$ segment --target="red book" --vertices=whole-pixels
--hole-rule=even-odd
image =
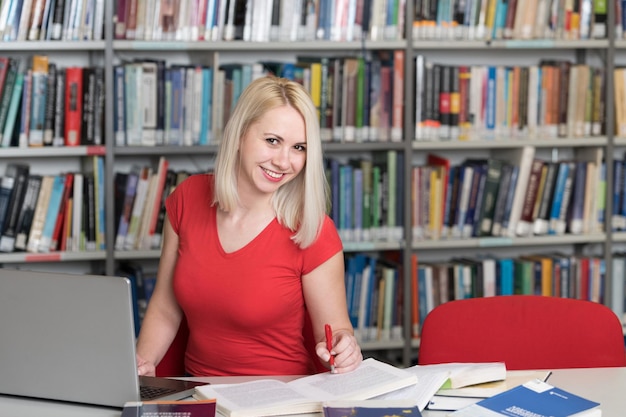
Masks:
[[[56,251],[60,247],[66,216],[66,209],[68,200],[72,197],[73,191],[73,187],[74,173],[66,173],[63,192],[57,217],[54,228],[50,245],[50,251]]]
[[[66,72],[65,105],[65,146],[78,146],[81,142],[82,118],[83,86],[83,67],[67,67]]]
[[[10,62],[8,57],[0,56],[0,96],[1,96],[4,86]]]

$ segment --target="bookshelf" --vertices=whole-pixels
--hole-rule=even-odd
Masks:
[[[106,242],[115,242],[114,176],[117,171],[126,170],[136,162],[156,166],[156,162],[163,154],[180,165],[193,164],[207,169],[218,147],[213,144],[198,146],[115,146],[113,67],[118,63],[135,58],[163,58],[169,63],[189,62],[217,67],[244,57],[261,60],[267,57],[321,56],[340,57],[404,51],[403,141],[349,143],[329,142],[324,145],[325,153],[345,161],[355,154],[371,158],[373,154],[396,151],[406,168],[423,163],[426,154],[435,153],[459,162],[466,156],[484,157],[530,145],[545,159],[564,159],[575,149],[598,148],[603,150],[607,166],[607,189],[612,190],[612,164],[615,152],[626,147],[626,139],[614,136],[610,128],[602,135],[579,138],[560,137],[536,140],[415,141],[415,91],[414,62],[419,54],[452,65],[475,62],[522,65],[519,60],[532,59],[534,63],[554,55],[580,63],[593,60],[607,70],[605,126],[613,126],[615,118],[612,96],[613,86],[612,71],[615,65],[626,62],[626,41],[616,39],[614,31],[609,30],[607,39],[570,40],[542,39],[516,40],[423,40],[409,36],[401,40],[365,40],[361,42],[334,41],[258,42],[232,41],[165,41],[116,39],[114,35],[114,2],[105,2],[104,40],[86,41],[22,41],[0,42],[0,55],[47,53],[53,59],[69,56],[86,64],[101,64],[105,69],[105,131],[107,140],[104,145],[52,148],[0,148],[0,161],[5,164],[11,161],[27,161],[33,166],[42,163],[50,170],[65,169],[66,159],[78,167],[94,155],[104,157]],[[420,261],[448,260],[461,253],[468,256],[487,254],[531,254],[557,247],[580,255],[590,246],[606,264],[607,290],[604,301],[618,312],[624,312],[623,300],[616,296],[623,288],[623,277],[611,277],[614,249],[626,243],[626,232],[599,231],[582,235],[507,237],[488,237],[460,239],[414,240],[412,226],[411,169],[402,171],[404,197],[401,224],[403,238],[392,241],[345,242],[346,256],[362,253],[374,256],[386,252],[401,253],[404,297],[402,340],[366,342],[363,346],[366,351],[400,351],[401,362],[408,365],[415,354],[418,343],[411,333],[410,281],[413,255],[418,254]],[[77,265],[112,275],[121,261],[155,263],[159,256],[159,250],[116,250],[113,244],[107,244],[105,250],[43,254],[20,253],[0,253],[0,264],[21,267],[72,269]],[[414,2],[407,1],[405,16],[414,16]],[[409,34],[413,31],[412,19],[406,18],[403,31]],[[615,16],[608,12],[608,28],[615,27]],[[607,197],[605,211],[612,214],[612,199]]]

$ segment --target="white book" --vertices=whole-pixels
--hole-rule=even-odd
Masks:
[[[0,39],[3,39],[5,28],[6,30],[9,14],[10,8],[12,7],[12,3],[13,3],[17,0],[8,0],[10,1],[5,1],[1,3],[0,10]]]
[[[152,169],[147,167],[142,170],[142,173],[137,183],[136,193],[131,214],[131,218],[126,236],[124,242],[123,250],[132,250],[137,249],[136,247],[141,219],[148,192],[150,180],[152,176]]]
[[[183,107],[183,131],[182,144],[186,146],[193,146],[193,142],[192,127],[194,122],[193,119],[193,107],[195,84],[195,76],[194,78],[195,69],[189,66],[186,71],[184,90]]]
[[[141,88],[138,99],[141,105],[141,109],[140,113],[142,117],[141,126],[141,145],[146,146],[156,146],[157,110],[157,63],[146,61],[141,64],[141,78],[139,81]]]
[[[202,67],[198,66],[193,69],[191,77],[192,79],[192,85],[193,89],[191,93],[191,98],[192,102],[190,111],[191,123],[191,144],[196,145],[200,144],[201,125],[203,116],[202,111],[203,99],[202,101],[203,94],[203,90],[205,87],[203,84],[203,72]]]
[[[68,250],[75,251],[81,251],[81,237],[83,230],[83,221],[82,223],[83,215],[83,173],[74,173],[73,195],[72,226],[71,245],[67,245]]]
[[[103,32],[104,28],[105,0],[96,0],[95,7],[95,13],[93,23],[93,40],[104,40],[104,36]]]
[[[142,78],[143,69],[141,63],[130,63],[125,65],[125,86],[124,90],[125,96],[126,142],[127,146],[140,146],[142,143],[143,116],[142,114],[143,104],[141,91],[143,87]]]
[[[29,25],[32,6],[33,0],[23,0],[22,10],[19,21],[19,25],[17,35],[17,39],[15,40],[22,41],[26,41],[28,36]]]
[[[526,189],[535,152],[535,148],[531,146],[525,146],[521,148],[504,151],[498,156],[519,166],[519,171],[514,193],[510,216],[508,220],[508,227],[502,230],[502,237],[514,237],[516,229],[521,213]]]
[[[228,1],[228,8],[224,26],[223,36],[223,40],[230,41],[234,40],[235,36],[235,20],[234,22],[235,16],[235,1]]]
[[[207,0],[206,18],[205,20],[204,37],[205,41],[211,41],[217,40],[217,31],[218,25],[214,25],[215,18],[219,14],[218,12],[216,3],[218,3],[217,0]]]

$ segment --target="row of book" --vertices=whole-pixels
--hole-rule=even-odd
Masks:
[[[166,66],[164,60],[143,60],[114,66],[114,126],[116,146],[195,145],[206,145],[214,141],[213,112],[222,112],[222,106],[213,106],[213,96],[214,72],[212,67],[197,65],[193,66],[179,65]]]
[[[7,147],[76,146],[81,145],[104,145],[104,69],[100,67],[59,67],[44,55],[34,55],[29,60],[10,57],[0,57],[0,146]]]
[[[329,142],[399,141],[403,140],[404,51],[398,50],[391,53],[382,53],[367,60],[361,57],[320,57],[302,56],[291,62],[265,61],[251,64],[229,63],[216,68],[200,65],[168,65],[162,60],[145,59],[114,66],[114,125],[116,146],[144,146],[165,145],[186,146],[216,143],[241,93],[252,80],[270,73],[299,82],[309,91],[318,111],[322,140]]]
[[[114,215],[115,223],[115,250],[141,250],[160,249],[161,244],[163,224],[166,216],[165,207],[165,200],[177,185],[190,175],[185,171],[174,172],[176,171],[169,169],[169,163],[165,157],[160,157],[156,169],[151,166],[133,166],[129,172],[116,172],[114,181],[115,207]]]
[[[469,140],[477,138],[506,139],[571,137],[576,138],[602,135],[605,131],[605,89],[606,75],[604,69],[582,64],[575,64],[566,60],[543,60],[536,65],[522,66],[444,65],[433,62],[418,54],[415,61],[416,68],[415,117],[415,140],[422,141],[451,140]],[[618,101],[618,89],[616,85],[616,106],[622,106]],[[618,130],[618,135],[626,135]]]
[[[84,41],[103,39],[103,27],[105,8],[105,0],[3,0],[0,4],[0,38],[4,41],[36,41],[47,40]]]
[[[346,162],[333,158],[327,159],[327,177],[331,187],[331,196],[332,202],[330,215],[334,222],[344,242],[367,242],[378,241],[401,242],[404,236],[403,228],[404,210],[404,163],[402,155],[393,149],[385,152],[375,152],[372,159],[352,159]]]
[[[402,340],[403,316],[403,286],[402,269],[398,261],[392,257],[376,257],[363,254],[356,254],[347,258],[345,262],[345,275],[347,302],[349,316],[357,338],[360,342]]]
[[[89,172],[68,172],[55,175],[42,175],[31,173],[29,165],[17,163],[9,163],[0,183],[0,223],[1,227],[0,251],[4,252],[25,251],[33,253],[45,253],[57,251],[89,251],[106,249],[105,234],[104,197],[104,158],[93,156],[92,165]]]
[[[223,1],[207,0],[185,1],[159,0],[117,0],[114,5],[115,39],[198,41],[238,40],[263,42],[272,41],[309,41],[313,40],[354,41],[365,39],[380,40],[402,39],[404,32],[405,2],[400,0],[347,0],[340,2],[332,0],[235,0]]]
[[[411,260],[411,316],[412,336],[418,339],[425,316],[436,306],[451,300],[499,295],[530,294],[581,299],[601,303],[605,303],[606,277],[606,267],[604,258],[592,256],[575,256],[557,253],[510,257],[498,257],[490,256],[466,258],[457,258],[444,262],[423,262],[414,254]],[[622,274],[618,279],[624,279]]]
[[[556,0],[471,0],[463,1],[441,0],[415,0],[412,39],[445,39],[468,40],[517,39],[563,39],[567,40],[588,39],[607,38],[607,2],[603,0],[584,0],[578,1]]]
[[[475,237],[520,237],[548,235],[585,234],[600,232],[604,229],[606,184],[606,169],[601,148],[579,149],[575,160],[549,161],[534,157],[534,148],[525,147],[483,159],[469,159],[458,165],[451,165],[449,160],[434,154],[429,154],[427,164],[412,169],[412,227],[414,240],[463,239]]]

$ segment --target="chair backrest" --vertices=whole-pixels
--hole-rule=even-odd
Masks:
[[[176,336],[165,355],[156,368],[156,375],[162,377],[166,377],[185,376],[185,372],[184,359],[189,331],[186,320],[183,318]],[[304,336],[304,342],[308,352],[312,360],[312,373],[319,373],[327,371],[327,370],[317,356],[315,349],[315,345],[312,327],[308,314],[306,314],[303,332]]]
[[[418,364],[430,364],[452,362],[483,362],[504,361],[508,369],[551,369],[597,367],[626,366],[626,353],[621,323],[615,314],[607,307],[598,303],[574,299],[528,295],[510,295],[449,301],[436,307],[426,316],[423,325],[418,356]]]

